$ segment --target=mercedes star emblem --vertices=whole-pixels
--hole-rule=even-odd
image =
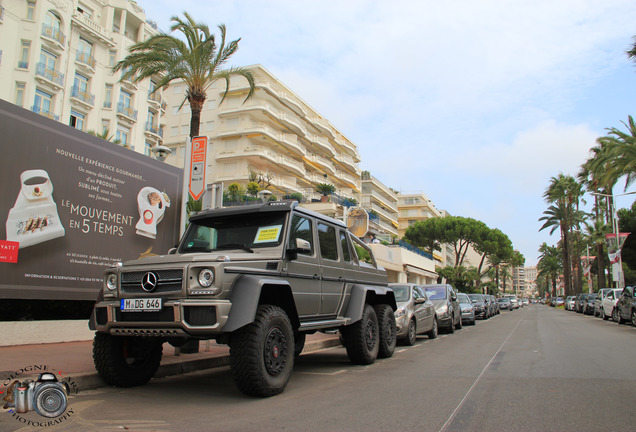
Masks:
[[[156,274],[152,272],[149,272],[144,275],[142,279],[141,284],[142,287],[145,291],[150,292],[154,291],[157,285],[157,283],[158,279]]]

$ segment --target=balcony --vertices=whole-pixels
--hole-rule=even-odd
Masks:
[[[247,135],[251,138],[256,138],[252,135],[258,134],[262,135],[262,139],[272,142],[273,144],[282,146],[301,157],[306,155],[306,151],[304,147],[298,143],[297,135],[285,133],[279,131],[269,126],[265,122],[252,121],[241,119],[240,123],[236,125],[222,127],[217,135],[217,138],[240,135]]]
[[[71,90],[71,99],[89,108],[94,108],[95,97],[93,94],[82,90],[79,87],[75,86]]]
[[[339,153],[335,155],[335,160],[348,169],[352,170],[353,171],[359,171],[359,169],[354,159],[354,158],[347,154],[341,153]]]
[[[324,137],[312,134],[308,134],[307,137],[308,140],[319,149],[327,153],[330,157],[334,157],[336,154],[334,147],[330,144],[328,139]]]
[[[341,182],[356,190],[359,190],[359,185],[360,179],[342,171],[337,171],[335,175],[336,178]]]
[[[133,80],[133,78],[124,78],[124,75],[126,71],[123,71],[122,76],[120,82],[121,86],[128,91],[133,92],[137,91],[138,90],[138,86],[137,85]]]
[[[59,121],[59,116],[51,113],[49,111],[45,111],[39,106],[35,106],[35,105],[30,109],[34,112],[49,118],[50,119],[57,121]]]
[[[280,166],[289,170],[297,175],[302,176],[306,175],[306,171],[303,163],[285,155],[279,155],[277,162]]]
[[[335,168],[332,162],[328,159],[316,154],[308,154],[306,158],[307,161],[321,169],[328,172],[329,174],[334,175],[336,172]]]
[[[95,66],[96,62],[95,58],[88,53],[84,53],[78,51],[76,55],[76,62],[83,70],[91,73],[95,73]]]
[[[64,82],[64,74],[56,70],[52,69],[46,67],[46,64],[42,63],[37,63],[36,68],[36,78],[40,81],[48,84],[57,89],[62,89]]]
[[[151,122],[146,122],[145,129],[145,133],[146,135],[156,139],[162,139],[163,137],[163,129],[160,128],[159,125],[155,124]]]
[[[122,103],[118,103],[117,108],[117,116],[129,121],[130,122],[136,122],[137,120],[137,115],[138,111],[128,106],[126,106]]]
[[[72,15],[72,24],[88,34],[112,47],[116,46],[113,40],[112,40],[110,32],[99,25],[81,13],[77,12]]]
[[[154,107],[156,109],[165,109],[164,106],[165,103],[159,90],[158,90],[154,92],[149,92],[147,100],[150,106]]]
[[[43,24],[42,27],[42,31],[41,35],[43,39],[49,47],[54,49],[61,52],[64,48],[65,40],[65,35],[58,29],[49,25]]]
[[[324,133],[330,139],[335,139],[335,136],[329,125],[329,122],[323,118],[315,117],[310,116],[309,118],[308,116],[308,121],[310,122],[316,127]]]

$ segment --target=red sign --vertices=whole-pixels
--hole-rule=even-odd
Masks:
[[[18,259],[18,252],[20,244],[19,242],[11,241],[0,240],[0,262],[17,263]]]
[[[202,195],[205,189],[206,165],[207,146],[208,142],[207,137],[194,137],[192,141],[190,169],[189,194],[194,200],[198,200]]]

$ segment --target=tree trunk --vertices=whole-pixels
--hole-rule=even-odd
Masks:
[[[605,273],[604,247],[603,244],[597,244],[597,267],[598,287],[599,289],[609,286],[606,284]]]
[[[568,296],[572,295],[572,290],[571,285],[572,279],[571,272],[569,248],[569,244],[568,231],[561,227],[562,240],[562,244],[561,246],[563,258],[564,282],[564,296]]]
[[[188,94],[188,99],[190,103],[191,111],[190,138],[194,137],[199,136],[200,128],[200,122],[201,112],[203,108],[206,97],[205,93],[201,94],[196,94],[191,91]]]

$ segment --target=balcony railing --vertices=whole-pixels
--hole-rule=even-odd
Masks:
[[[88,53],[80,52],[78,51],[76,55],[76,60],[81,63],[86,65],[93,69],[95,68],[96,59],[93,57]]]
[[[71,89],[71,97],[72,97],[81,101],[91,106],[94,106],[95,99],[95,95],[91,93],[81,90],[79,87],[75,86]]]
[[[46,24],[42,24],[42,35],[57,42],[64,47],[65,39],[65,35],[58,29],[54,27],[50,26]]]
[[[77,12],[72,15],[72,20],[85,30],[91,34],[97,37],[104,42],[112,46],[115,45],[111,38],[110,32],[99,25],[81,13]]]
[[[24,69],[28,69],[28,61],[19,61],[18,64],[18,68]]]
[[[163,100],[160,93],[158,91],[156,92],[149,92],[148,96],[148,100],[154,102],[155,102],[160,105],[164,104],[163,103]]]
[[[39,106],[34,105],[31,109],[34,112],[54,120],[59,121],[59,116],[51,113],[47,110],[48,111],[41,110],[43,109]]]
[[[403,248],[422,256],[429,259],[429,260],[433,260],[433,256],[431,254],[411,245],[402,240],[399,240],[398,245]]]
[[[61,87],[63,86],[64,78],[64,74],[58,71],[46,67],[46,64],[39,62],[36,66],[36,76],[40,76],[53,83]]]
[[[160,128],[159,125],[155,124],[151,122],[146,122],[145,130],[155,135],[157,135],[163,138],[163,129]]]
[[[134,109],[128,106],[126,106],[122,103],[118,103],[117,108],[117,113],[125,116],[131,119],[136,121],[137,119],[137,110]]]

